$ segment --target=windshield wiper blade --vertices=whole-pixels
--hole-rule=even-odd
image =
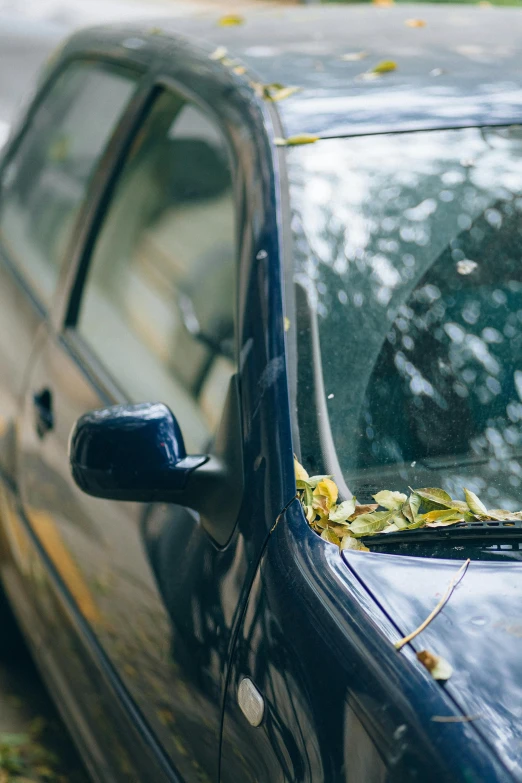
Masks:
[[[473,540],[485,542],[491,539],[500,540],[522,538],[522,520],[509,520],[497,521],[487,520],[489,521],[465,522],[460,522],[454,525],[444,527],[430,528],[426,527],[409,530],[401,530],[386,534],[382,533],[371,536],[363,536],[360,540],[368,547],[399,543],[412,542],[418,543],[450,541],[452,544],[460,540],[468,542]]]

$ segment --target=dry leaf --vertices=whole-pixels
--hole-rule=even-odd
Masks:
[[[426,650],[422,650],[416,654],[417,659],[420,661],[436,680],[441,681],[446,681],[451,677],[453,670],[450,664],[445,659]]]
[[[244,18],[239,15],[227,15],[220,18],[217,22],[218,26],[225,27],[242,25],[244,22]]]
[[[424,27],[426,26],[426,22],[424,20],[420,19],[416,19],[412,18],[413,19],[408,19],[405,21],[405,25],[412,28],[419,28]]]

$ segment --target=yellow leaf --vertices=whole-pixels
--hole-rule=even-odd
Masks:
[[[222,17],[218,21],[218,26],[224,27],[235,26],[240,25],[244,23],[244,17],[237,15],[227,15]]]
[[[308,481],[309,475],[302,465],[298,461],[294,456],[294,468],[295,476],[296,480]]]
[[[397,65],[395,61],[388,60],[384,60],[379,63],[373,68],[370,71],[370,73],[377,74],[382,74],[391,72],[397,70]]]
[[[334,544],[340,547],[340,540],[338,537],[331,529],[327,528],[322,532],[321,537],[322,539]]]
[[[362,542],[350,535],[345,535],[342,539],[341,546],[341,550],[354,550],[368,552],[370,551]]]
[[[285,316],[284,319],[284,329],[286,333],[290,328],[290,322],[289,318]]]
[[[318,483],[314,491],[314,497],[324,496],[327,500],[329,510],[332,505],[336,503],[338,495],[338,488],[334,481],[330,479],[324,479]]]
[[[382,7],[389,7],[393,5],[394,4],[394,0],[373,0],[373,4]]]
[[[420,19],[416,19],[412,18],[413,19],[408,19],[405,21],[405,25],[412,28],[419,28],[424,27],[426,26],[426,22],[424,20]]]
[[[214,60],[221,60],[226,57],[227,53],[227,48],[223,46],[219,46],[209,55],[209,59]]]
[[[320,137],[312,134],[305,133],[292,136],[285,139],[278,137],[274,139],[275,146],[294,146],[313,143],[319,140]]]

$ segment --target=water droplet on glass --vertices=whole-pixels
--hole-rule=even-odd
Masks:
[[[464,275],[468,275],[472,273],[478,266],[477,262],[467,259],[463,259],[457,263],[457,270],[459,274]]]
[[[416,461],[414,461],[411,463],[411,467],[414,468],[416,465]]]
[[[265,250],[261,250],[257,253],[256,258],[258,260],[262,260],[266,258],[267,258],[268,255],[266,251]]]
[[[334,394],[332,393],[328,395],[328,399],[332,399],[334,398]]]
[[[471,619],[471,623],[476,626],[481,627],[486,625],[486,618],[482,616],[476,616],[472,618]]]

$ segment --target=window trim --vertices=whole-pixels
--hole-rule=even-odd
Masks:
[[[98,390],[102,390],[106,397],[116,403],[128,401],[127,393],[82,336],[77,328],[81,303],[96,243],[102,229],[105,217],[134,141],[158,96],[164,91],[172,93],[193,104],[212,120],[219,129],[229,150],[234,197],[235,219],[236,274],[239,274],[240,252],[240,219],[242,212],[241,195],[238,191],[240,168],[230,136],[218,114],[195,93],[164,73],[154,73],[142,86],[139,103],[131,114],[129,106],[125,133],[113,158],[112,165],[100,185],[92,209],[87,217],[83,241],[79,242],[77,257],[71,268],[65,297],[61,327],[61,341]],[[233,316],[234,324],[234,363],[237,369],[239,363],[238,342],[238,291],[236,291]]]
[[[88,56],[88,54],[76,53],[65,58],[49,73],[20,120],[14,135],[9,142],[0,164],[0,182],[6,167],[12,162],[24,140],[31,131],[32,121],[34,117],[48,98],[55,85],[68,68],[78,63],[95,66],[100,65],[126,76],[130,74],[135,78],[135,87],[128,103],[119,117],[95,166],[91,181],[80,203],[78,215],[73,224],[70,236],[60,264],[56,285],[48,303],[44,302],[44,297],[37,287],[9,252],[5,244],[0,241],[0,254],[2,261],[24,291],[42,318],[53,321],[53,315],[62,290],[64,273],[73,264],[72,251],[77,239],[78,229],[86,205],[90,200],[93,183],[106,158],[110,158],[111,147],[120,130],[123,121],[138,91],[144,70],[131,63],[122,63],[112,58]],[[2,193],[0,188],[0,199]]]

